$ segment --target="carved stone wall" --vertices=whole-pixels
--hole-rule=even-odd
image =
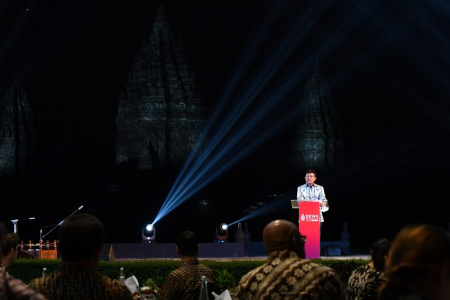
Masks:
[[[336,163],[342,159],[343,151],[342,128],[335,105],[330,94],[328,85],[317,64],[316,68],[312,75],[308,80],[304,88],[303,97],[298,107],[299,121],[292,146],[291,159],[292,166],[297,169],[304,169],[311,168],[319,170],[323,170],[333,167]]]
[[[0,100],[0,176],[18,176],[23,174],[28,170],[33,167],[35,161],[36,147],[36,139],[34,131],[34,127],[33,118],[27,97],[27,93],[22,88],[12,87]]]
[[[118,133],[116,145],[116,164],[133,161],[141,169],[147,169],[162,165],[180,164],[185,160],[196,143],[206,123],[207,113],[206,107],[202,101],[195,83],[195,75],[188,62],[180,40],[176,40],[170,28],[163,6],[161,4],[149,38],[144,40],[128,75],[128,82],[125,90],[121,93],[116,120]]]

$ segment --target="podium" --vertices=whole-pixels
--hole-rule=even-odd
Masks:
[[[302,236],[306,236],[305,249],[306,259],[320,258],[320,206],[319,202],[311,201],[303,201],[291,200],[291,204],[293,209],[299,209],[299,230]]]

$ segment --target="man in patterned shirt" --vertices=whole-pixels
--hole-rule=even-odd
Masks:
[[[179,267],[168,275],[165,281],[161,294],[163,300],[198,300],[202,275],[206,276],[208,283],[208,292],[211,293],[215,280],[215,278],[212,270],[198,262],[197,256],[199,247],[198,237],[193,231],[184,231],[177,236],[176,245],[176,251],[180,256],[182,263]],[[213,298],[211,294],[209,298]]]
[[[326,198],[323,186],[315,184],[316,177],[316,173],[313,169],[306,170],[305,180],[305,184],[298,187],[297,192],[297,201],[314,201],[319,202],[320,208],[320,226],[322,226],[323,221],[324,223],[323,212],[329,211],[329,206],[328,201]]]
[[[113,279],[101,274],[96,270],[99,260],[104,240],[105,232],[103,225],[95,216],[85,213],[80,213],[65,219],[59,230],[58,248],[61,259],[61,265],[58,271],[50,274],[44,278],[38,278],[31,281],[29,287],[44,294],[51,300],[60,300],[64,299],[79,300],[98,300],[102,299],[119,300],[132,300],[133,297],[130,291],[122,282],[117,279]]]
[[[0,268],[0,299],[10,300],[14,299],[29,300],[44,300],[46,299],[43,295],[38,293],[32,289],[26,286],[24,282],[9,275],[5,272],[4,268]],[[5,237],[7,233],[6,229],[2,223],[0,223],[0,248],[5,245]],[[0,250],[0,261],[3,256]]]
[[[269,256],[268,261],[263,265],[254,269],[242,277],[237,287],[234,300],[243,300],[286,299],[284,300],[299,299],[304,300],[308,299],[341,300],[346,300],[346,294],[339,276],[336,271],[328,267],[305,259],[305,252],[304,248],[305,238],[300,235],[298,228],[294,223],[286,220],[276,220],[269,223],[263,230],[263,238],[266,252]]]

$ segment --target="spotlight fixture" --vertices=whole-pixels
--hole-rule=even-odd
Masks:
[[[147,224],[142,230],[142,243],[155,243],[155,228],[153,224]]]
[[[228,235],[228,224],[224,223],[221,223],[217,229],[216,227],[216,242],[219,243],[225,243],[229,241],[227,241]]]

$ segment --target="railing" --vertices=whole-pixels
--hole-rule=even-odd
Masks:
[[[58,256],[57,253],[57,244],[55,239],[51,244],[49,240],[48,239],[45,243],[41,240],[39,243],[33,244],[30,239],[29,243],[24,243],[23,241],[19,244],[20,250],[27,253],[32,257],[39,259],[52,259],[56,260]]]

